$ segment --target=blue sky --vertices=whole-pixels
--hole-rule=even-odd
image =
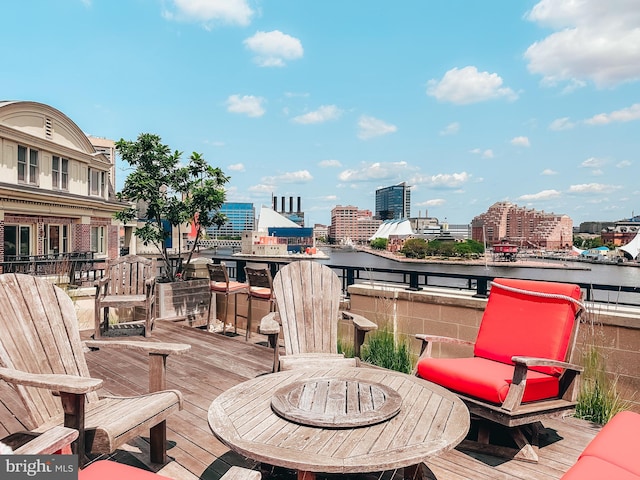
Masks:
[[[454,223],[467,223],[498,200],[571,217],[575,224],[588,220],[617,220],[640,214],[640,2],[636,0],[405,0],[397,2],[372,0],[25,0],[2,4],[0,43],[4,68],[0,80],[0,99],[38,101],[60,109],[88,134],[132,141],[141,133],[156,133],[173,149],[183,151],[185,160],[194,150],[231,176],[227,200],[271,205],[271,196],[301,196],[308,225],[330,222],[330,209],[339,204],[374,210],[374,190],[406,181],[412,186],[412,216],[427,215]],[[121,164],[117,173],[117,186],[121,186],[127,173]]]

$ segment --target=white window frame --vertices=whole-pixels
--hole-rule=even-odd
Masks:
[[[39,184],[39,151],[22,145],[18,145],[18,156],[17,160],[18,164],[18,182],[38,186]]]
[[[105,197],[106,187],[106,172],[98,169],[88,168],[88,196],[95,196],[103,198]]]
[[[52,157],[52,185],[54,189],[59,190],[68,191],[69,187],[69,173],[69,160],[65,158],[54,155]]]
[[[69,245],[68,241],[69,237],[68,233],[69,231],[69,225],[65,224],[46,224],[44,230],[44,248],[45,254],[56,254],[67,253],[69,250]],[[57,247],[51,244],[52,238],[51,232],[54,228],[58,230],[57,238],[58,237]]]
[[[18,224],[10,224],[4,226],[5,232],[5,242],[7,238],[6,232],[8,228],[16,228],[16,235],[15,256],[30,256],[32,251],[32,234],[33,230],[32,225]],[[21,251],[22,244],[21,239],[23,233],[26,233],[28,240],[26,244],[28,251],[25,252]],[[6,250],[4,255],[7,255]]]
[[[107,234],[105,226],[92,226],[90,231],[91,233],[91,252],[99,254],[107,254]]]

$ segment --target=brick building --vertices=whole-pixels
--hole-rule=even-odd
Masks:
[[[0,261],[38,255],[54,255],[77,252],[93,252],[96,258],[117,257],[119,252],[120,227],[113,218],[113,214],[124,207],[115,198],[113,184],[113,167],[114,155],[113,142],[96,138],[97,148],[75,123],[61,112],[47,105],[23,101],[0,101]]]
[[[331,224],[329,227],[329,241],[334,244],[355,243],[368,243],[370,237],[375,234],[382,221],[374,218],[373,213],[369,210],[361,210],[354,206],[336,206],[331,211]]]
[[[486,241],[488,246],[504,240],[514,243],[523,248],[542,248],[555,250],[571,248],[573,244],[573,221],[566,215],[558,215],[517,206],[509,202],[498,202],[493,205],[484,213],[475,217],[471,222],[472,230],[472,239],[481,242]]]

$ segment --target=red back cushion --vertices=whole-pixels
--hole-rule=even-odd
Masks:
[[[565,361],[575,319],[579,306],[567,299],[547,297],[543,295],[559,295],[578,300],[582,297],[578,285],[514,279],[496,279],[491,289],[488,302],[483,316],[474,350],[475,356],[510,364],[513,356],[530,356]],[[533,370],[553,375],[559,375],[563,370],[556,367],[534,367]],[[523,293],[506,290],[510,288],[533,293]]]

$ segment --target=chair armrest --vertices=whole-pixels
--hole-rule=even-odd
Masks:
[[[279,316],[278,312],[270,312],[262,318],[259,327],[259,333],[264,335],[268,335],[279,334],[281,326],[279,320]]]
[[[366,332],[377,329],[378,325],[375,323],[360,315],[354,314],[350,312],[344,311],[339,311],[343,319],[349,320],[353,322],[354,326],[357,330],[361,330]]]
[[[582,366],[560,361],[550,359],[533,357],[517,356],[513,356],[512,360],[516,365],[521,364],[527,367],[540,366],[548,366],[557,367],[565,369],[573,370],[577,372],[581,372],[585,369]]]
[[[422,343],[418,360],[431,357],[432,347],[433,343],[440,343],[453,345],[474,346],[474,342],[451,337],[422,334],[416,334],[415,338],[422,341]],[[417,367],[417,361],[416,363],[416,369]]]
[[[78,436],[77,430],[61,426],[55,426],[39,435],[18,448],[14,449],[14,454],[21,455],[34,455],[38,454],[47,455],[52,454],[70,445]]]
[[[104,347],[122,350],[132,350],[150,354],[161,355],[180,355],[186,353],[191,349],[191,345],[187,344],[156,342],[128,341],[116,340],[85,340],[85,345],[90,348],[100,348]]]
[[[564,398],[567,393],[571,396],[574,396],[577,388],[576,382],[573,381],[580,372],[583,371],[583,367],[565,362],[550,359],[542,358],[519,356],[513,356],[512,359],[515,365],[513,377],[508,393],[501,407],[503,409],[509,411],[514,411],[520,407],[524,393],[526,385],[527,374],[530,367],[539,366],[553,366],[565,369],[570,371],[569,379],[561,382],[560,394]]]
[[[85,394],[99,389],[103,383],[102,379],[61,374],[35,374],[13,369],[4,368],[0,367],[0,379],[4,379],[7,383],[50,389],[48,390],[77,394]]]
[[[94,281],[94,286],[99,289],[103,287],[105,285],[110,281],[110,278],[107,276],[105,276],[101,278]]]

